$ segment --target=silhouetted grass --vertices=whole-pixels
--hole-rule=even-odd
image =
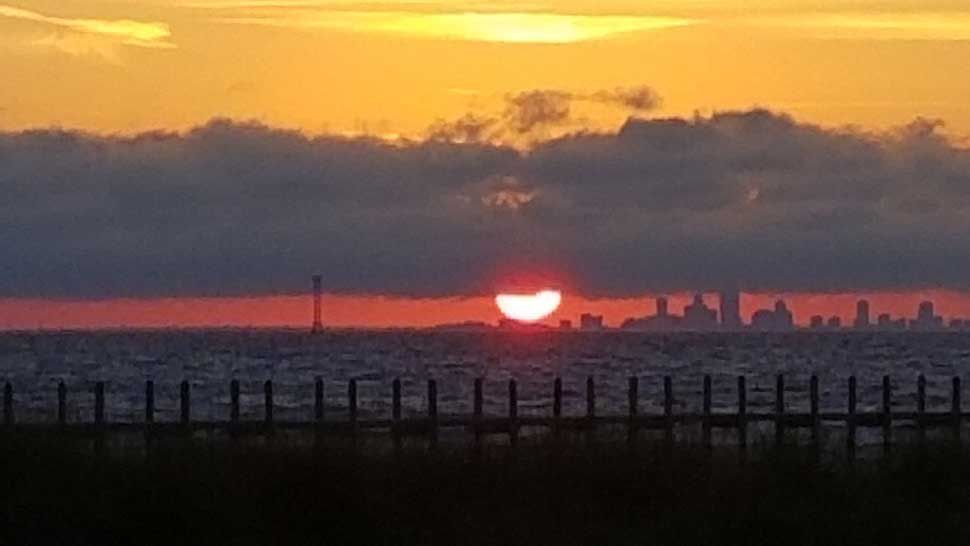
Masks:
[[[151,456],[93,456],[89,451],[65,448],[64,444],[7,437],[0,449],[0,544],[496,544],[680,544],[965,544],[970,536],[970,453],[946,444],[924,449],[897,449],[890,458],[848,466],[841,463],[815,463],[809,449],[789,448],[752,454],[750,461],[741,466],[732,452],[717,453],[711,458],[703,451],[679,446],[670,453],[643,447],[634,455],[621,445],[555,448],[551,445],[526,446],[514,453],[493,450],[478,458],[468,451],[406,452],[401,458],[360,456],[338,448],[315,454],[308,450],[168,445]]]

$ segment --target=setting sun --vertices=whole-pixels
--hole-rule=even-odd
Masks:
[[[522,322],[535,322],[546,318],[558,308],[562,300],[561,292],[553,290],[544,290],[533,294],[500,294],[496,296],[495,301],[500,310],[507,318]]]

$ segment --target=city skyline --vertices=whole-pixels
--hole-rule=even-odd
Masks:
[[[646,314],[637,300],[667,293],[678,313],[696,288],[745,287],[752,295],[714,307],[719,315],[745,316],[785,298],[798,324],[853,324],[854,294],[872,300],[874,314],[909,315],[920,300],[936,300],[943,318],[970,316],[970,167],[967,59],[970,9],[953,1],[888,0],[875,4],[809,0],[788,4],[712,0],[708,2],[541,0],[525,8],[490,2],[254,2],[214,0],[13,0],[0,4],[0,71],[11,78],[0,90],[0,248],[0,328],[254,326],[298,326],[305,323],[306,272],[320,272],[326,326],[425,326],[461,319],[496,321],[489,299],[503,291],[557,286],[569,297],[562,312],[574,322],[587,309],[611,325]],[[687,321],[706,321],[699,306]]]
[[[147,328],[307,328],[313,324],[313,292],[304,294],[274,298],[140,300],[60,303],[0,300],[0,326],[0,330],[33,330]],[[490,297],[450,300],[420,300],[384,298],[350,298],[321,293],[321,328],[426,328],[468,322],[497,325],[502,317]],[[561,309],[539,323],[547,327],[559,327],[562,321],[568,321],[571,327],[579,327],[583,313],[602,317],[605,328],[619,329],[627,318],[642,319],[656,312],[657,298],[667,299],[668,314],[675,316],[694,301],[696,294],[684,292],[661,296],[651,295],[621,300],[596,300],[566,294]],[[826,328],[832,316],[838,316],[845,329],[853,326],[860,297],[854,293],[840,295],[739,293],[739,314],[747,325],[758,309],[770,309],[779,298],[784,299],[793,312],[795,326],[810,328],[814,317],[821,317]],[[863,299],[870,301],[870,324],[887,329],[908,328],[908,319],[916,316],[921,301],[933,301],[935,314],[949,327],[951,320],[970,317],[970,297],[962,293],[926,291],[912,294],[866,294]],[[709,311],[714,311],[720,323],[719,299],[716,293],[707,293],[704,301]],[[895,322],[886,322],[890,315]]]
[[[722,291],[716,294],[721,312],[709,307],[705,299],[706,293],[695,293],[691,302],[683,306],[682,316],[671,312],[668,297],[660,296],[655,299],[655,314],[640,318],[629,317],[615,329],[631,331],[660,332],[690,331],[699,332],[780,331],[810,330],[841,331],[847,330],[864,331],[925,331],[964,330],[970,327],[970,319],[963,317],[950,317],[948,321],[936,313],[934,301],[921,301],[915,310],[913,317],[894,317],[889,313],[879,313],[876,320],[872,320],[872,306],[868,300],[861,299],[856,302],[856,314],[851,323],[843,324],[843,317],[836,315],[812,315],[806,324],[800,323],[783,298],[776,300],[772,309],[756,309],[746,322],[734,304],[740,300],[740,291]],[[604,326],[601,316],[586,313],[581,316],[579,330],[603,330]],[[560,320],[560,329],[567,329],[566,320]]]

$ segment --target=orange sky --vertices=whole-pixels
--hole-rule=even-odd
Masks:
[[[283,297],[133,300],[112,300],[83,302],[22,300],[0,300],[0,329],[116,328],[121,327],[150,328],[181,327],[308,327],[312,317],[311,299],[309,295]],[[491,298],[416,300],[370,297],[326,296],[324,300],[324,324],[330,327],[422,327],[473,320],[494,323],[501,317]],[[745,294],[742,298],[742,314],[746,321],[754,310],[771,306],[777,297],[785,298],[800,324],[807,324],[812,314],[839,315],[846,324],[854,317],[857,295],[767,294]],[[882,293],[861,295],[871,302],[873,322],[878,314],[888,312],[895,316],[914,317],[918,303],[924,300],[934,300],[938,313],[947,318],[970,316],[970,294],[939,291],[922,291],[906,293]],[[563,318],[577,323],[580,314],[586,312],[604,315],[608,324],[616,326],[625,318],[654,313],[653,298],[610,300],[590,300],[566,294],[561,308],[544,323],[553,325]],[[690,299],[690,294],[669,295],[671,312],[678,313]],[[717,306],[717,295],[709,295],[706,300],[709,306]]]
[[[905,124],[918,116],[944,119],[955,134],[970,135],[970,111],[964,102],[970,91],[965,61],[970,55],[970,5],[961,0],[709,0],[694,2],[667,0],[536,0],[525,3],[478,0],[293,1],[193,0],[0,0],[0,70],[6,82],[0,88],[0,129],[57,125],[106,132],[185,128],[221,115],[312,131],[362,132],[380,135],[420,135],[435,119],[453,119],[467,112],[499,109],[505,94],[530,89],[562,89],[579,92],[633,85],[651,85],[665,98],[659,116],[767,106],[825,125],[854,124],[875,129]],[[581,115],[593,127],[616,127],[625,113],[593,108]]]
[[[495,113],[509,94],[538,88],[584,93],[624,86],[650,85],[664,100],[652,115],[657,117],[761,106],[786,111],[806,121],[827,126],[850,124],[872,130],[902,125],[918,117],[941,118],[954,138],[970,134],[970,70],[970,4],[962,0],[709,0],[694,2],[667,0],[540,0],[524,3],[464,0],[358,2],[353,0],[308,1],[180,0],[0,0],[0,130],[61,126],[101,133],[129,133],[149,129],[183,129],[219,116],[253,120],[312,133],[370,134],[385,138],[420,138],[436,120],[456,119],[469,112]],[[114,300],[83,302],[0,300],[0,328],[219,326],[298,326],[307,324],[311,312],[308,296],[207,299]],[[489,298],[422,300],[329,296],[324,305],[329,326],[421,326],[467,320],[495,321],[499,314]],[[869,293],[874,315],[883,312],[911,316],[920,300],[933,298],[943,316],[970,315],[970,296],[952,293]],[[567,294],[562,308],[550,320],[575,319],[585,311],[605,314],[610,324],[652,312],[653,303],[643,299],[590,301]],[[852,316],[857,295],[785,295],[802,324],[813,314]],[[593,103],[577,106],[576,118],[588,129],[616,128],[630,112]],[[769,305],[774,295],[749,295],[743,301],[745,318],[757,307]],[[671,308],[679,312],[687,295],[673,296]]]

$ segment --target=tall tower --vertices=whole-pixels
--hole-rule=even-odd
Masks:
[[[720,299],[720,313],[721,327],[726,330],[735,330],[741,328],[742,322],[740,312],[740,293],[736,290],[722,290],[719,295]]]
[[[668,302],[667,298],[663,297],[658,297],[656,300],[656,317],[664,317],[668,316]]]
[[[322,311],[321,307],[322,287],[322,278],[319,274],[312,277],[313,285],[313,319],[312,332],[315,333],[321,332],[323,328],[322,323]]]
[[[857,303],[857,308],[856,317],[854,323],[854,327],[857,329],[866,329],[871,326],[870,313],[870,303],[866,300],[859,300]]]

